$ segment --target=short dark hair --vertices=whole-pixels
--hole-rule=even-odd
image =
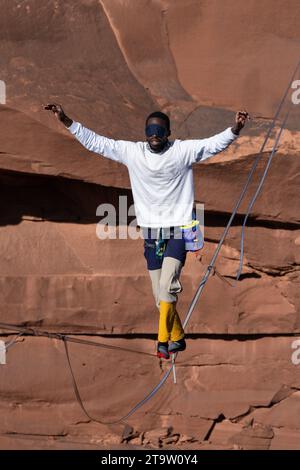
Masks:
[[[154,118],[158,118],[164,121],[165,122],[168,129],[169,131],[170,129],[170,120],[167,114],[164,113],[159,111],[155,111],[149,115],[148,116],[146,120],[146,126],[149,120],[149,119]]]

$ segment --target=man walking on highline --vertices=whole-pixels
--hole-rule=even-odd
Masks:
[[[183,327],[176,309],[177,294],[183,290],[179,280],[181,270],[184,265],[187,251],[196,251],[202,248],[203,240],[199,227],[199,222],[195,220],[193,211],[194,193],[192,164],[203,161],[224,150],[236,139],[249,116],[245,110],[236,113],[234,126],[208,138],[197,140],[168,140],[171,133],[169,116],[161,112],[154,112],[147,117],[145,125],[146,142],[134,142],[110,139],[95,133],[69,118],[64,112],[61,105],[49,103],[43,108],[52,111],[84,147],[103,156],[126,165],[129,172],[138,226],[142,227],[144,239],[144,254],[151,280],[154,297],[160,313],[159,318],[157,356],[169,359],[170,355],[184,350],[186,346]]]

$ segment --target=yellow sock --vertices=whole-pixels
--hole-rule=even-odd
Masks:
[[[184,331],[181,322],[180,318],[177,311],[175,309],[173,324],[170,336],[171,341],[176,341],[180,340],[184,338]]]
[[[171,303],[173,302],[160,301],[160,313],[159,320],[158,337],[158,341],[161,342],[165,342],[169,341],[172,328],[173,327],[175,311],[175,302]]]

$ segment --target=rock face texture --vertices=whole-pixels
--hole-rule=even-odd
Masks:
[[[291,97],[290,90],[247,192],[218,257],[215,274],[210,277],[187,327],[188,347],[177,359],[177,385],[172,382],[172,374],[154,398],[122,424],[108,424],[123,417],[154,388],[171,365],[159,363],[154,354],[158,316],[143,255],[143,240],[135,229],[135,239],[128,237],[128,209],[133,202],[127,168],[86,151],[52,115],[42,110],[42,104],[51,101],[61,103],[68,115],[105,136],[130,140],[142,140],[145,116],[158,108],[171,114],[173,138],[199,138],[209,136],[233,124],[234,111],[246,107],[252,118],[239,139],[225,152],[194,168],[196,202],[205,204],[205,245],[200,259],[189,253],[182,277],[183,290],[177,306],[183,319],[244,185],[299,58],[299,1],[248,1],[243,10],[234,8],[236,1],[174,0],[60,0],[0,1],[0,79],[6,83],[6,104],[0,106],[0,179],[1,183],[0,216],[0,339],[7,344],[6,365],[0,365],[0,449],[123,448],[136,447],[192,449],[300,449],[300,213],[299,209],[300,105],[293,105],[262,191],[251,212],[246,229],[243,271],[239,281],[235,279],[239,264],[241,226],[249,202],[256,189]],[[100,204],[112,204],[116,209],[117,238],[98,238],[104,213],[96,212]],[[71,370],[88,417],[76,398]],[[61,334],[68,335],[69,364]]]

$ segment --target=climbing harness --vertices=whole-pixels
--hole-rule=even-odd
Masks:
[[[145,240],[145,247],[155,248],[155,256],[160,259],[164,256],[167,244],[167,241],[171,236],[177,239],[181,239],[182,238],[185,242],[185,251],[195,252],[200,250],[203,246],[204,242],[203,237],[200,226],[200,222],[198,220],[194,220],[189,224],[177,227],[165,228],[157,228],[156,238],[153,243],[149,243],[149,242]]]
[[[157,258],[162,258],[164,254],[166,247],[166,241],[163,237],[162,232],[162,228],[158,228],[160,229],[157,229],[157,237],[155,241],[155,254]]]

